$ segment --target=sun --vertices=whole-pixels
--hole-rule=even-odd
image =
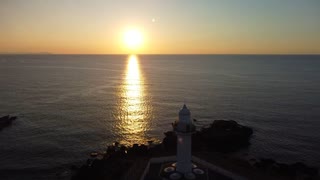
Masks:
[[[123,39],[126,46],[128,48],[132,50],[135,50],[140,48],[143,42],[143,37],[141,31],[140,31],[137,29],[130,29],[126,31],[125,31]]]

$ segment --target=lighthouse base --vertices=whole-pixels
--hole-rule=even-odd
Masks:
[[[196,157],[192,157],[195,158],[192,162],[192,168],[191,173],[187,174],[182,173],[177,171],[177,165],[175,156],[165,156],[167,157],[151,158],[141,178],[143,180],[157,179],[178,180],[215,180],[219,179],[228,180],[235,179],[242,180],[246,179],[231,172],[216,166]]]
[[[203,180],[207,179],[206,176],[207,178],[205,171],[200,168],[196,165],[192,163],[191,171],[186,173],[179,172],[177,169],[177,164],[176,162],[174,163],[167,163],[162,165],[162,169],[160,174],[163,178],[171,180],[192,180],[196,179]],[[200,174],[199,172],[200,170]]]
[[[192,172],[192,163],[190,162],[177,162],[176,167],[177,167],[176,170],[181,173],[184,174],[186,174]]]

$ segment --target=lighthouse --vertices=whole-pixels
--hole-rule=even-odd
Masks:
[[[192,146],[192,134],[195,133],[196,128],[191,117],[190,111],[184,103],[182,108],[179,112],[179,119],[172,123],[173,129],[177,137],[177,156],[170,156],[151,158],[141,177],[141,180],[159,179],[176,180],[185,180],[208,179],[233,179],[242,180],[246,179],[220,167],[218,167],[197,157],[192,157],[191,144]],[[171,147],[172,141],[174,137],[172,133],[168,133],[169,143],[164,143],[165,147]]]
[[[182,108],[179,112],[179,119],[173,125],[174,131],[176,132],[177,136],[177,156],[176,171],[180,172],[182,174],[186,177],[194,176],[192,172],[192,164],[191,143],[191,139],[192,135],[195,131],[195,126],[191,118],[191,114],[190,111],[185,104],[184,104]]]

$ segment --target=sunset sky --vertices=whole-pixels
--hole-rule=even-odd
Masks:
[[[202,0],[129,0],[125,1],[87,0],[0,0],[0,53],[45,53],[43,52],[62,54],[125,54],[130,52],[145,54],[320,54],[320,0],[210,0],[206,1]],[[129,48],[124,41],[125,33],[133,29],[138,31],[143,38],[138,40],[139,47]]]

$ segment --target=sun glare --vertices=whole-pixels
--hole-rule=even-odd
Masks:
[[[131,30],[127,30],[124,34],[124,42],[127,48],[132,49],[130,50],[135,50],[140,48],[142,44],[143,40],[142,34],[139,30],[135,29],[129,29]]]

